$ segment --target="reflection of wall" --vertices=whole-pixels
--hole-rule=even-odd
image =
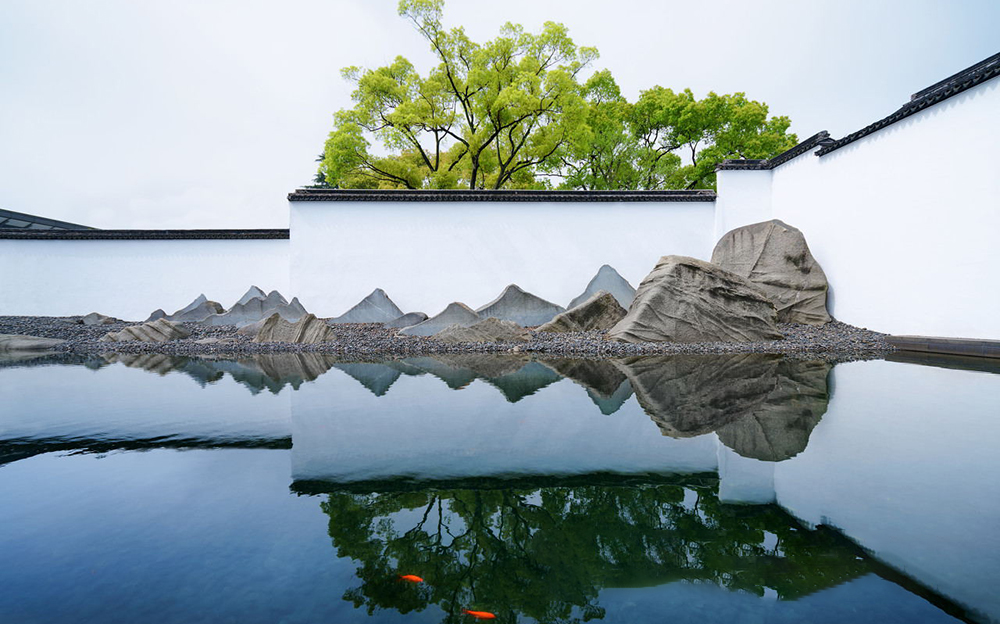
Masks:
[[[428,376],[400,375],[381,397],[342,371],[332,371],[292,393],[293,479],[347,481],[390,478],[442,479],[479,476],[564,475],[607,471],[624,473],[663,472],[693,473],[716,470],[716,440],[711,436],[678,441],[661,435],[649,417],[632,398],[612,415],[603,415],[582,387],[567,379],[548,384],[542,390],[514,403],[506,401],[502,388],[480,379],[457,391],[449,387],[444,380]]]
[[[1000,596],[990,580],[1000,579],[1000,456],[993,449],[1000,436],[1000,375],[882,362],[839,364],[833,373],[837,385],[827,413],[814,431],[807,449],[793,459],[773,465],[777,503],[809,524],[829,523],[891,565],[940,592],[1000,620]]]
[[[0,315],[36,315],[63,316],[85,314],[95,311],[127,320],[144,320],[154,309],[161,308],[170,313],[186,305],[200,293],[227,306],[237,301],[252,283],[268,290],[276,289],[288,296],[288,240],[261,239],[253,240],[0,240],[0,266],[4,267],[0,281]]]

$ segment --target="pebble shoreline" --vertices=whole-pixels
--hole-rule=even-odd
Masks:
[[[882,358],[896,349],[885,340],[887,335],[836,321],[820,326],[784,323],[777,325],[785,340],[747,343],[623,343],[608,340],[604,331],[564,333],[530,332],[531,338],[526,342],[449,344],[422,337],[397,335],[397,330],[386,328],[380,324],[342,324],[333,326],[338,337],[336,341],[317,344],[254,343],[250,337],[238,334],[234,326],[207,327],[194,323],[183,324],[193,332],[188,339],[159,343],[129,342],[119,343],[98,341],[106,333],[139,323],[118,322],[113,324],[88,326],[78,323],[75,317],[0,316],[0,334],[17,334],[63,339],[68,341],[57,347],[58,351],[82,354],[109,353],[158,353],[178,355],[240,356],[245,354],[314,352],[356,356],[404,356],[443,353],[520,353],[592,358],[617,358],[647,355],[759,353],[782,354],[798,358],[819,359],[836,362]],[[197,342],[215,338],[218,342]]]

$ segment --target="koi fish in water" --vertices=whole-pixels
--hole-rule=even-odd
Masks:
[[[406,575],[400,575],[399,579],[406,581],[416,583],[420,583],[424,581],[424,579],[420,577],[415,575],[408,574]]]
[[[492,613],[483,611],[474,611],[463,609],[463,613],[471,616],[477,619],[496,619],[496,615]]]

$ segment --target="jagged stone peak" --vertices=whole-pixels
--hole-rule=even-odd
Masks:
[[[202,293],[190,303],[186,306],[178,310],[169,316],[178,316],[196,309],[197,308],[208,301],[206,295]]]
[[[404,315],[401,310],[381,288],[376,288],[357,304],[341,315],[330,320],[331,323],[384,323],[392,321]]]
[[[287,305],[288,301],[276,290],[273,290],[269,293],[268,293],[265,299],[266,302],[271,303],[276,301],[283,305]]]
[[[255,285],[252,285],[244,295],[238,300],[237,305],[244,305],[252,299],[265,299],[267,296],[264,291]]]
[[[636,289],[610,265],[603,264],[582,293],[571,301],[568,307],[571,309],[583,303],[596,293],[602,290],[611,293],[623,308],[628,309],[635,295]]]
[[[459,325],[467,327],[482,320],[480,316],[466,304],[459,302],[452,302],[442,312],[418,324],[402,329],[400,333],[406,335],[431,336],[452,325]]]
[[[509,284],[497,298],[477,309],[476,313],[483,318],[493,317],[503,320],[509,320],[524,326],[535,326],[543,324],[549,321],[557,314],[565,310],[562,306],[552,303],[524,290],[516,284]]]

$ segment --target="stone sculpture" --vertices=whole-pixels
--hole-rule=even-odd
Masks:
[[[381,288],[376,288],[375,290],[341,316],[329,320],[328,322],[337,324],[342,323],[386,323],[402,317],[403,313]]]
[[[118,332],[110,332],[101,338],[100,342],[125,342],[130,341],[153,342],[157,343],[183,339],[189,337],[192,332],[181,324],[162,318],[148,323],[127,327]]]
[[[664,256],[640,285],[627,315],[609,331],[608,338],[624,342],[674,342],[687,343],[710,342],[751,342],[783,339],[777,329],[775,308],[760,290],[744,278],[707,262],[683,256]]]
[[[545,323],[566,309],[525,291],[514,284],[510,284],[504,290],[499,297],[476,310],[477,314],[483,318],[493,317],[502,320],[512,321],[520,325],[534,327]]]
[[[572,308],[555,316],[552,320],[536,329],[540,332],[581,332],[595,330],[606,330],[611,328],[626,316],[626,311],[611,293],[604,291],[598,291],[587,300]]]
[[[254,297],[244,301],[246,295],[225,313],[211,316],[203,320],[203,324],[215,326],[224,325],[231,325],[242,327],[262,321],[276,313],[289,322],[296,322],[307,313],[297,298],[293,298],[290,304],[278,291],[274,290],[265,297]]]
[[[209,317],[223,312],[224,310],[220,304],[216,302],[208,300],[203,293],[196,298],[196,299],[186,306],[170,315],[162,317],[169,321],[176,322],[199,322],[203,321]],[[154,312],[150,317],[153,321],[156,314]]]
[[[287,322],[279,313],[274,313],[263,322],[253,341],[257,343],[268,342],[279,342],[301,344],[314,344],[336,340],[336,334],[325,322],[308,313],[297,321],[293,323]]]
[[[0,352],[31,351],[43,351],[52,349],[66,342],[65,340],[40,337],[36,336],[22,335],[0,334]]]
[[[106,325],[113,324],[120,321],[119,320],[96,312],[93,312],[84,316],[80,319],[80,323],[87,326],[102,325]]]
[[[528,340],[529,336],[526,330],[516,323],[502,320],[491,317],[467,327],[459,325],[453,325],[432,336],[437,341],[451,344],[464,343],[495,342],[522,342]]]
[[[611,293],[622,307],[627,309],[631,304],[636,292],[629,282],[622,277],[614,268],[606,264],[601,267],[582,293],[571,301],[568,308],[573,308],[579,305],[601,290]]]
[[[385,327],[390,328],[395,328],[400,329],[418,324],[428,319],[428,316],[422,312],[411,312],[385,323]]]
[[[777,309],[777,321],[821,325],[832,320],[826,309],[828,284],[825,274],[812,255],[801,231],[777,219],[734,229],[723,236],[716,245],[712,255],[713,263],[750,281],[760,288]]]
[[[467,327],[483,320],[477,313],[463,303],[455,302],[450,304],[439,314],[413,326],[402,329],[399,333],[404,335],[423,336],[431,336],[453,325]]]

